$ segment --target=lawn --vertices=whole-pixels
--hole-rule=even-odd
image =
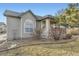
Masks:
[[[66,55],[70,56],[71,54],[71,56],[74,55],[79,55],[79,40],[75,40],[75,41],[65,43],[55,44],[44,44],[29,46],[25,46],[14,49],[2,52],[0,52],[0,55],[11,56],[27,56],[31,55],[32,56],[65,56],[63,55],[67,56]]]

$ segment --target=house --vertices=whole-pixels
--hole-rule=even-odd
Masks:
[[[6,31],[6,24],[4,22],[0,22],[0,33],[5,33]]]
[[[7,10],[4,12],[5,17],[6,15],[7,23],[7,36],[8,40],[19,39],[23,39],[35,37],[33,36],[39,34],[36,32],[40,30],[40,33],[42,34],[40,34],[42,38],[48,38],[49,28],[50,30],[50,24],[52,20],[53,22],[53,17],[50,15],[44,16],[44,17],[36,15],[30,10],[29,10],[25,12],[20,13],[18,12]]]

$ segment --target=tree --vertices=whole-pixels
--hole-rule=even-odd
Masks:
[[[71,27],[73,27],[77,25],[79,25],[79,11],[78,4],[73,4],[71,3],[67,6],[69,7],[57,14],[60,15],[58,17],[60,21],[60,24],[63,25]]]
[[[55,28],[51,27],[49,35],[49,39],[53,39],[58,40],[65,38],[71,38],[72,35],[68,34],[66,34],[66,27],[73,27],[77,25],[79,25],[79,11],[78,4],[69,4],[67,8],[63,10],[63,9],[58,11],[56,15],[55,17],[54,15],[55,22],[56,20],[55,24]],[[65,29],[63,29],[59,26],[63,26],[61,25],[65,26]],[[63,35],[64,35],[64,36],[63,37]]]
[[[70,27],[74,27],[74,25],[78,25],[79,21],[78,18],[79,20],[79,18],[76,17],[79,17],[79,15],[76,13],[79,13],[78,9],[79,11],[78,6],[78,4],[70,4],[69,3],[68,8],[66,8],[64,13],[65,15],[66,20],[68,24]]]

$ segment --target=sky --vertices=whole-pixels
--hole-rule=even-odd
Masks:
[[[0,3],[0,22],[6,22],[6,18],[3,14],[5,10],[10,10],[18,12],[24,12],[30,9],[34,14],[42,16],[49,15],[53,15],[54,16],[57,12],[58,11],[62,9],[64,9],[68,7],[68,4],[66,3],[3,3],[5,4],[1,3],[3,4]]]

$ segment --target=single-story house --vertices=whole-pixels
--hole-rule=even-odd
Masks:
[[[30,10],[29,10],[25,12],[23,12],[21,13],[9,10],[6,10],[4,13],[5,17],[6,15],[7,23],[7,36],[8,40],[17,39],[22,39],[31,38],[35,36],[33,35],[37,35],[36,32],[37,31],[41,30],[40,31],[41,34],[40,34],[42,38],[48,38],[49,28],[50,30],[50,24],[52,20],[53,22],[53,17],[51,15],[47,15],[43,17],[41,16],[36,15]]]

